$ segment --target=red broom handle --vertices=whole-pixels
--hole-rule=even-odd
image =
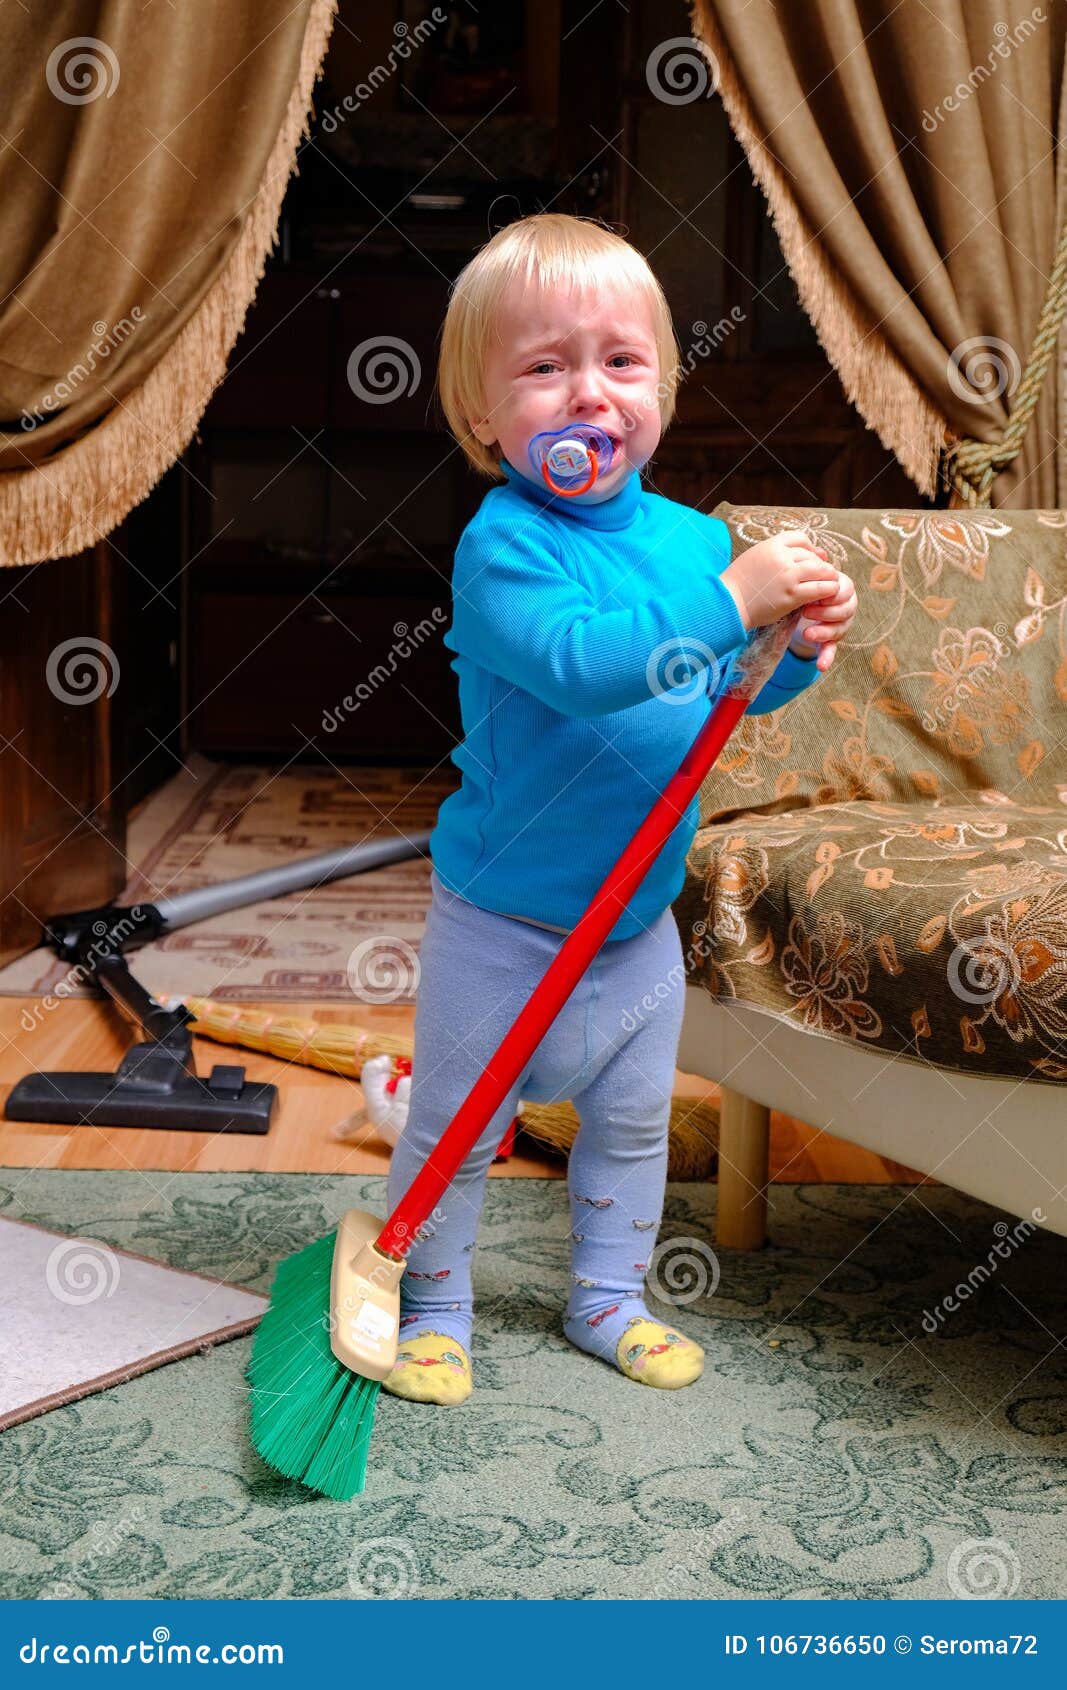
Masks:
[[[779,622],[758,631],[737,663],[737,672],[677,770],[552,961],[536,988],[438,1141],[435,1148],[375,1240],[382,1251],[402,1260],[415,1242],[415,1231],[430,1215],[594,958],[689,804],[748,705],[776,666],[802,613],[797,610]]]

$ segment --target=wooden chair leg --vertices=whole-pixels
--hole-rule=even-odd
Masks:
[[[766,1243],[766,1187],[769,1171],[769,1109],[724,1085],[722,1091],[718,1165],[718,1192],[716,1241],[724,1247],[745,1250],[759,1249]]]

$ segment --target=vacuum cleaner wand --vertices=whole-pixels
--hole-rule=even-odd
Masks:
[[[152,996],[130,972],[124,952],[207,916],[428,852],[429,832],[364,842],[178,895],[168,900],[122,907],[102,906],[50,916],[43,925],[42,942],[73,970],[97,983],[124,1015],[148,1036],[128,1049],[115,1072],[35,1072],[15,1083],[5,1104],[5,1119],[64,1125],[105,1125],[210,1132],[267,1133],[277,1101],[275,1085],[247,1082],[243,1066],[216,1063],[206,1080],[196,1073],[189,1023],[195,1019],[183,1004],[170,1009]]]

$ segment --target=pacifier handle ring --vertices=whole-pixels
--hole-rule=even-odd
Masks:
[[[587,481],[578,488],[566,488],[558,486],[553,480],[549,471],[547,457],[542,462],[542,471],[543,477],[549,488],[556,494],[562,496],[573,496],[583,493],[591,488],[597,477],[599,470],[595,451],[590,451],[590,472]]]

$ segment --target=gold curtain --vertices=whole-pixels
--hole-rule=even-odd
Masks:
[[[54,0],[46,7],[6,7],[0,46],[0,82],[7,95],[0,127],[0,202],[4,207],[0,281],[0,564],[24,564],[76,553],[110,531],[148,492],[189,441],[239,333],[269,252],[333,22],[335,0],[149,0]]]
[[[706,50],[729,120],[765,196],[798,293],[847,396],[924,494],[936,493],[941,447],[961,439],[1000,442],[1015,400],[1020,402],[1032,340],[1045,302],[1065,206],[1062,168],[1057,176],[1055,149],[1064,129],[1064,44],[1067,7],[1059,0],[1007,9],[997,0],[691,0],[693,31]],[[1046,508],[1067,504],[1062,331],[1019,453],[993,483],[993,504]]]

